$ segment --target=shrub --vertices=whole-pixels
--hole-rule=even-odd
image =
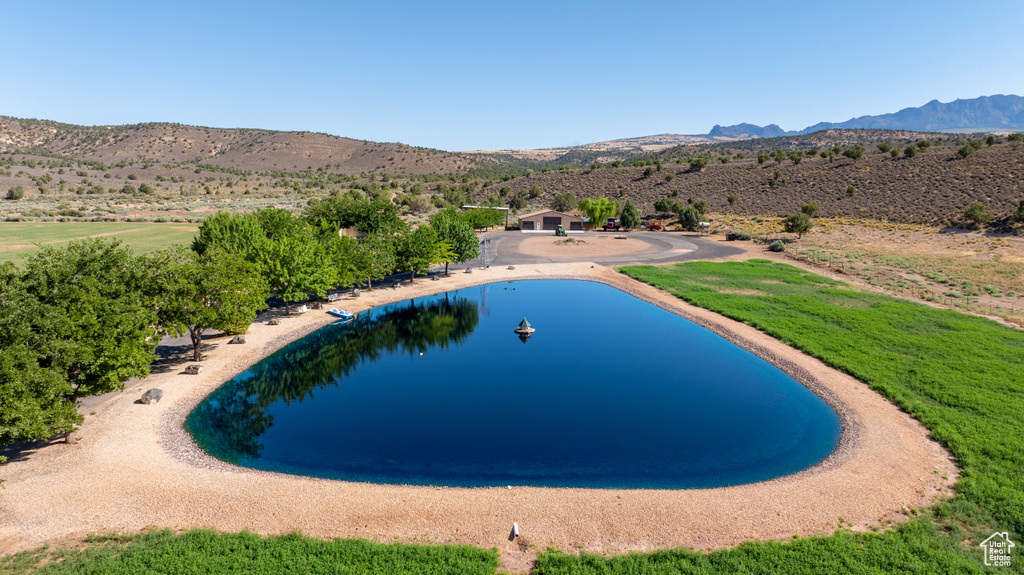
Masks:
[[[702,216],[707,212],[708,202],[705,200],[701,200],[694,203],[693,206],[698,212]]]
[[[781,163],[787,159],[787,154],[783,149],[778,149],[773,152],[773,158],[777,163]]]
[[[891,157],[895,159],[899,157],[901,153],[901,149],[897,147],[897,148],[892,149],[890,152]]]
[[[730,206],[732,206],[735,202],[737,198],[735,195],[730,195],[727,197],[727,201]],[[1022,202],[1022,205],[1024,205],[1024,202]]]
[[[1024,141],[1024,133],[1012,133],[1007,136],[1007,140],[1011,142],[1019,142]]]
[[[785,244],[782,240],[778,239],[774,241],[769,245],[769,251],[774,252],[784,252],[786,248]]]
[[[134,174],[130,174],[126,177],[130,180],[137,180],[137,176]]]
[[[846,157],[856,161],[860,159],[865,151],[864,147],[858,144],[855,148],[843,150],[842,154]]]
[[[529,198],[534,199],[532,198],[537,198],[543,195],[543,190],[538,186],[532,186],[528,193]]]
[[[654,172],[654,168],[650,167],[648,167],[644,170],[643,175],[645,177],[650,177]]]
[[[758,154],[757,157],[757,163],[760,165],[764,164],[769,158],[769,155],[765,154]]]
[[[958,155],[962,158],[966,158],[975,152],[975,148],[969,144],[965,144],[957,150]]]
[[[147,194],[151,194],[154,193],[154,189],[149,185],[145,183],[144,183],[139,186],[139,192]]]
[[[889,152],[892,148],[891,142],[887,141],[883,141],[875,145],[881,153],[885,153]]]
[[[655,211],[659,213],[670,213],[675,211],[674,206],[678,203],[667,197],[654,201],[654,207]]]
[[[801,206],[801,212],[808,215],[809,217],[813,218],[816,214],[818,212],[819,206],[815,200],[811,202],[805,203]]]
[[[849,198],[850,197],[855,196],[856,190],[855,186],[851,185],[847,188],[846,192]]]
[[[930,141],[926,140],[920,140],[917,144],[917,148],[922,152],[926,151],[931,145]]]
[[[990,146],[994,145],[996,143],[996,139],[994,135],[989,135],[986,139],[985,141],[985,145]]]
[[[803,152],[799,151],[795,151],[788,154],[789,159],[796,165],[800,164],[804,156]]]
[[[126,183],[121,189],[121,193],[128,194],[135,194],[137,190],[136,190],[135,186],[130,183]]]
[[[600,169],[604,166],[599,162],[595,162],[590,165],[590,169],[595,170]]]
[[[915,156],[917,152],[917,148],[913,145],[908,145],[903,151],[903,155],[908,158],[911,158]]]
[[[674,179],[674,175],[672,174],[666,174],[665,176],[665,180],[666,182],[670,182]]]
[[[697,157],[689,160],[689,166],[691,171],[700,171],[707,167],[709,163],[710,159],[707,157]]]
[[[681,226],[685,229],[691,231],[697,228],[697,224],[705,220],[702,214],[694,207],[685,207],[681,204],[676,204],[676,208],[680,208],[677,213]]]
[[[985,211],[984,205],[981,203],[974,203],[964,212],[964,219],[977,225],[981,225],[991,220],[991,213]]]
[[[813,227],[813,223],[810,216],[806,213],[802,212],[801,213],[793,214],[787,217],[784,223],[784,228],[786,232],[793,233],[797,233],[799,238]]]
[[[6,196],[6,199],[11,200],[21,200],[24,196],[24,187],[20,185],[8,189]]]
[[[527,199],[525,191],[520,191],[515,194],[509,202],[508,206],[513,210],[517,211],[527,207]]]
[[[1024,200],[1021,200],[1019,205],[1013,216],[1014,221],[1020,223],[1024,223]]]
[[[569,212],[577,207],[577,201],[574,195],[570,191],[562,194],[556,194],[554,197],[553,210],[564,212]]]
[[[722,164],[726,164],[729,162],[730,158],[726,156],[722,156],[724,157],[720,157],[719,159]]]

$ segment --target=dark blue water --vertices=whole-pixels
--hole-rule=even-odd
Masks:
[[[217,390],[190,415],[186,425],[200,445],[215,457],[244,466],[296,474],[370,482],[464,486],[521,485],[626,488],[695,488],[749,483],[793,473],[821,461],[837,447],[840,431],[839,418],[827,404],[780,370],[697,325],[603,284],[577,281],[524,281],[471,288],[369,310],[347,325],[332,325],[284,348]],[[525,315],[537,332],[524,343],[512,331]]]

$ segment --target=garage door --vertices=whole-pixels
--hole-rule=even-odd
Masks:
[[[534,222],[532,221],[526,220],[528,221],[521,221],[520,224],[521,230],[534,230]]]
[[[561,217],[543,217],[543,230],[556,230],[559,225],[561,225],[562,221]]]
[[[578,230],[582,231],[583,227],[582,222],[578,221],[572,221],[574,222],[570,222],[570,230]]]

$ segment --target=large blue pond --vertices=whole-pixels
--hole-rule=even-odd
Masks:
[[[370,482],[462,486],[521,485],[621,488],[698,488],[749,483],[793,473],[821,461],[835,449],[842,429],[836,413],[817,396],[769,363],[690,322],[606,285],[578,281],[527,281],[485,285],[365,311],[351,323],[330,325],[282,349],[215,391],[193,411],[185,424],[200,446],[216,457],[239,465],[296,474]],[[524,343],[513,331],[525,315],[537,331]]]

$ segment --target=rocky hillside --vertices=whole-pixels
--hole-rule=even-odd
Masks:
[[[198,163],[236,170],[294,172],[320,169],[343,174],[379,173],[404,174],[459,173],[475,166],[475,162],[459,154],[392,143],[378,143],[307,132],[279,132],[262,130],[210,128],[167,123],[154,123],[120,126],[79,126],[48,121],[28,120],[0,116],[0,152],[17,152],[112,164],[131,162],[158,164]]]
[[[510,188],[505,197],[537,187],[544,193],[536,202],[550,205],[556,193],[572,192],[577,198],[605,197],[636,202],[644,213],[653,213],[653,202],[665,196],[684,202],[689,198],[708,201],[710,211],[781,216],[797,212],[804,202],[817,201],[821,216],[850,216],[900,221],[944,224],[961,220],[965,210],[973,203],[982,203],[997,219],[1008,217],[1024,198],[1024,147],[1018,143],[1000,143],[984,147],[964,159],[959,154],[956,138],[938,141],[927,150],[912,157],[894,158],[871,144],[858,161],[839,155],[833,161],[819,156],[803,157],[798,165],[788,158],[780,163],[772,159],[758,165],[755,153],[729,151],[727,155],[713,154],[711,163],[701,171],[692,171],[687,164],[664,157],[660,171],[656,166],[557,170],[508,181],[477,192],[475,201],[483,201],[502,187]],[[894,139],[894,147],[905,147],[906,143]]]

